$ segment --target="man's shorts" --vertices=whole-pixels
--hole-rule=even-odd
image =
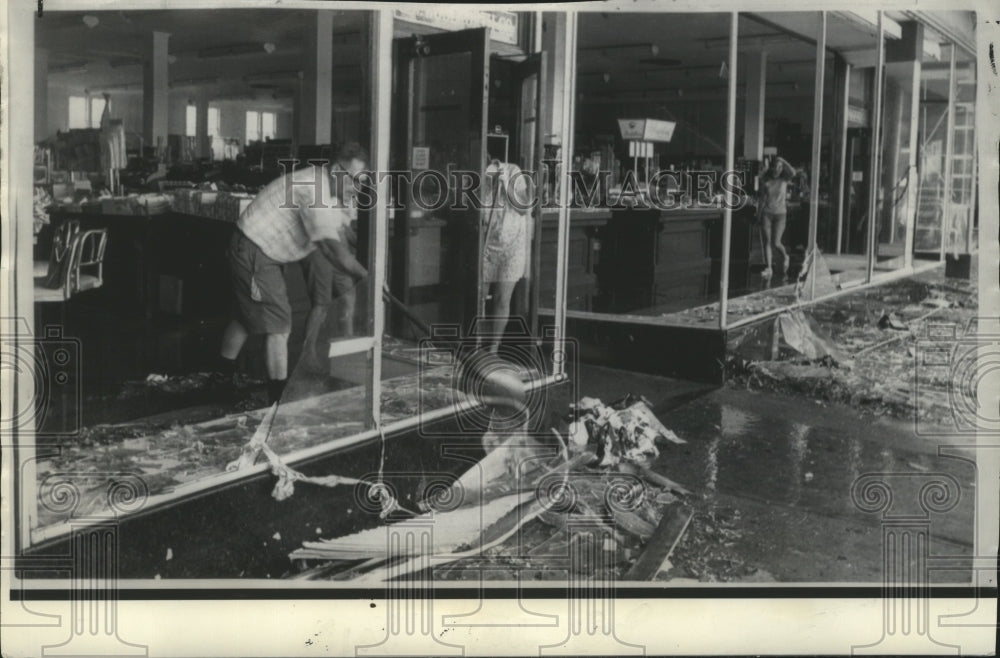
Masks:
[[[304,274],[311,303],[314,306],[330,305],[334,298],[338,298],[353,292],[356,284],[354,277],[339,266],[331,262],[320,250],[316,249],[306,258],[300,262]]]
[[[233,285],[237,318],[250,334],[285,334],[291,331],[291,311],[283,271],[283,265],[267,256],[257,245],[237,229],[227,253]]]

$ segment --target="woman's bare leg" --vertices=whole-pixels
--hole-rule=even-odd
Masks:
[[[770,215],[764,214],[761,220],[761,228],[764,238],[764,252],[766,264],[766,268],[763,273],[765,277],[770,276],[772,269],[772,257],[771,238],[772,234],[771,219]]]
[[[511,298],[517,281],[502,281],[494,283],[490,313],[492,321],[490,352],[496,353],[509,318]]]
[[[783,234],[785,230],[786,222],[786,215],[782,214],[775,216],[773,228],[771,232],[774,249],[780,252],[782,256],[782,272],[787,273],[789,262],[789,256],[782,242]]]

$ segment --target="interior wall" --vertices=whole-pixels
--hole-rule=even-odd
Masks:
[[[220,125],[222,136],[236,138],[243,142],[245,138],[245,113],[249,110],[275,111],[277,115],[275,139],[290,139],[292,130],[292,113],[274,101],[269,102],[242,99],[210,101],[211,106],[220,108]],[[35,142],[50,138],[60,131],[64,132],[68,130],[69,99],[71,95],[86,95],[86,90],[50,85],[48,91],[47,125],[41,130],[36,126]],[[112,116],[123,121],[126,132],[141,134],[143,106],[141,93],[111,92]],[[186,134],[186,106],[193,97],[189,90],[171,93],[169,100],[168,129],[170,134]]]

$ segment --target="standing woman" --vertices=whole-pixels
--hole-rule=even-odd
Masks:
[[[518,281],[528,275],[527,271],[532,202],[528,182],[528,177],[517,165],[492,160],[486,169],[486,193],[484,201],[483,248],[483,283],[492,301],[486,313],[491,321],[488,334],[491,341],[489,351],[496,354],[510,315],[511,297]]]
[[[773,262],[772,247],[783,255],[782,274],[787,274],[790,261],[789,255],[782,243],[786,223],[787,209],[787,194],[788,182],[796,176],[797,172],[788,162],[776,155],[761,176],[760,197],[758,208],[765,245],[766,268],[761,275],[768,280],[772,275]]]

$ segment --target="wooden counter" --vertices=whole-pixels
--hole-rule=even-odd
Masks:
[[[652,308],[680,300],[703,300],[717,290],[721,268],[721,231],[722,209],[698,208],[673,210],[635,209],[614,210],[604,209],[573,209],[570,214],[567,295],[567,308],[571,310],[620,313]],[[541,307],[551,309],[554,299],[558,210],[542,212]],[[749,223],[741,213],[734,213],[734,230],[731,254],[732,272],[743,277],[749,266]]]
[[[567,308],[578,310],[593,310],[594,298],[598,295],[597,270],[600,260],[600,232],[611,218],[611,211],[607,209],[571,209],[570,216],[567,274]],[[554,308],[557,260],[558,210],[547,210],[542,212],[540,283],[540,307]]]
[[[87,294],[88,302],[115,311],[140,313],[149,318],[160,312],[195,317],[215,317],[229,314],[232,305],[231,282],[226,252],[236,226],[234,222],[172,211],[148,216],[91,213],[55,210],[50,215],[53,228],[70,219],[80,220],[82,229],[107,228],[109,232],[102,289]],[[304,313],[310,308],[303,275],[297,263],[285,268],[286,283],[293,313]]]

